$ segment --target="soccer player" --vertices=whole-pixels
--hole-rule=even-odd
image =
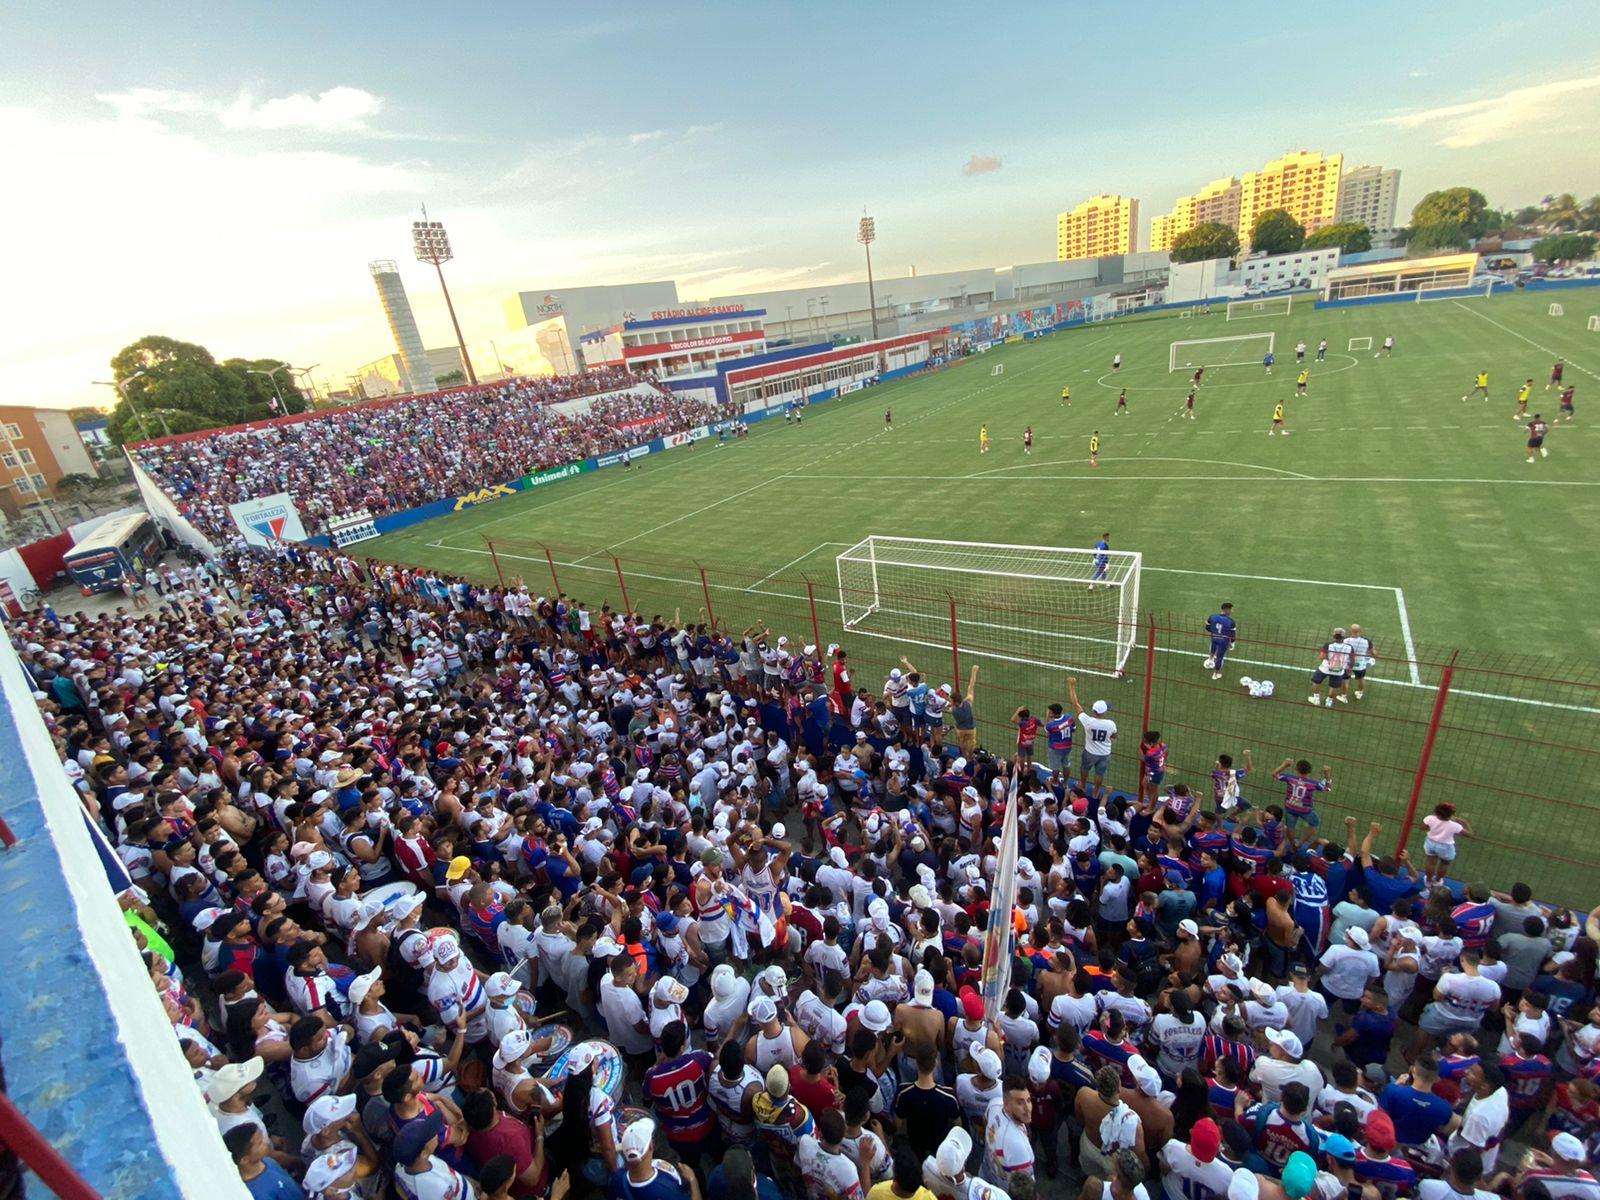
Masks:
[[[989,447],[989,436],[987,424],[980,425],[980,454],[987,454]]]
[[[1095,431],[1091,436],[1089,443],[1090,467],[1096,467],[1100,448],[1100,444],[1098,431]]]
[[[1184,408],[1180,414],[1187,419],[1191,420],[1195,420],[1195,406],[1196,392],[1192,385],[1186,397]]]
[[[1269,437],[1281,431],[1287,436],[1288,432],[1284,425],[1284,405],[1281,401],[1274,406],[1271,425],[1269,429]]]
[[[624,470],[629,470],[633,469],[633,463],[631,455],[626,450],[622,452],[621,461]]]
[[[1486,403],[1489,399],[1489,377],[1487,372],[1481,370],[1476,374],[1474,384],[1469,393],[1463,395],[1462,400],[1466,401],[1474,395],[1481,395]]]
[[[1061,392],[1061,405],[1071,407],[1070,392],[1070,385],[1064,385]]]
[[[885,424],[885,431],[892,431],[892,408],[886,408],[884,416]]]
[[[1112,366],[1113,372],[1120,371],[1120,367],[1122,363],[1122,357],[1119,353],[1114,355]]]
[[[1212,666],[1212,680],[1218,680],[1223,677],[1225,657],[1236,642],[1237,625],[1232,615],[1233,605],[1230,601],[1221,605],[1219,611],[1207,617],[1205,627],[1210,639],[1210,659]]]
[[[1333,640],[1324,646],[1318,668],[1312,674],[1313,690],[1308,702],[1331,708],[1334,704],[1336,695],[1340,703],[1348,703],[1347,698],[1342,691],[1344,679],[1353,658],[1353,651],[1347,640],[1347,632],[1343,627],[1333,630]],[[1319,688],[1322,696],[1319,701]]]
[[[1309,379],[1309,368],[1302,368],[1298,374],[1296,382],[1296,395],[1305,395],[1307,391]]]
[[[1269,350],[1264,356],[1263,363],[1266,375],[1270,376],[1272,373],[1272,369],[1275,361],[1275,357],[1273,352]]]
[[[1203,365],[1195,369],[1191,379],[1191,389],[1197,389],[1201,384],[1205,368]]]
[[[1567,385],[1561,393],[1559,401],[1560,413],[1560,418],[1567,423],[1572,423],[1574,415],[1574,403],[1575,385]]]
[[[1353,698],[1360,701],[1364,696],[1364,684],[1367,673],[1376,660],[1371,641],[1363,635],[1361,625],[1352,623],[1346,640],[1351,648],[1353,657],[1350,684],[1353,688]]]
[[[1128,409],[1126,394],[1127,388],[1122,388],[1119,394],[1114,412],[1114,415],[1123,415]]]
[[[1316,355],[1316,361],[1321,362],[1325,361],[1328,345],[1327,339],[1323,338],[1319,340]]]
[[[1381,349],[1382,354],[1386,357],[1392,356],[1392,352],[1395,345],[1395,339],[1393,335],[1389,335],[1384,338]]]
[[[1536,450],[1540,457],[1547,457],[1548,452],[1544,445],[1544,438],[1548,430],[1548,424],[1543,421],[1540,414],[1536,413],[1526,426],[1528,433],[1528,456],[1525,462],[1532,463],[1536,460],[1534,456]]]
[[[1516,396],[1517,409],[1512,415],[1512,419],[1520,421],[1526,418],[1527,410],[1530,399],[1533,380],[1529,377],[1519,389]]]
[[[1551,369],[1550,378],[1545,390],[1548,391],[1552,388],[1560,388],[1563,382],[1564,368],[1564,360],[1558,358]]]
[[[1030,425],[1025,428],[1023,436],[1024,451],[1026,455],[1031,455],[1031,450],[1033,442],[1033,432]]]
[[[1301,365],[1304,361],[1307,347],[1303,339],[1296,343],[1295,349],[1296,363]]]
[[[1103,532],[1095,546],[1096,552],[1092,577],[1088,590],[1094,591],[1095,583],[1106,580],[1109,566],[1109,531]]]

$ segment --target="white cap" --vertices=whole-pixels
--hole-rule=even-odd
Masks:
[[[963,1129],[958,1126],[951,1129],[935,1153],[935,1164],[939,1172],[947,1178],[954,1179],[965,1172],[965,1166],[972,1149],[972,1141],[970,1135]]]
[[[769,996],[758,996],[749,1003],[748,1012],[752,1021],[762,1025],[777,1019],[777,1006]]]
[[[1134,1055],[1129,1058],[1127,1066],[1139,1091],[1151,1097],[1159,1095],[1161,1083],[1159,1074],[1142,1055]]]
[[[310,1194],[321,1194],[350,1172],[357,1165],[358,1151],[354,1144],[340,1140],[332,1149],[313,1160],[308,1167],[303,1180],[303,1186]]]
[[[311,1135],[320,1132],[329,1126],[352,1115],[355,1111],[356,1097],[351,1093],[342,1095],[325,1094],[319,1097],[308,1106],[303,1118],[302,1125],[305,1132]]]
[[[1266,1029],[1265,1034],[1268,1041],[1280,1048],[1292,1058],[1299,1059],[1303,1057],[1303,1047],[1301,1041],[1296,1034],[1288,1030]]]
[[[1002,1066],[1000,1056],[992,1049],[987,1046],[981,1046],[971,1053],[974,1064],[980,1073],[986,1078],[999,1079],[1002,1073]]]
[[[453,961],[460,956],[460,946],[457,937],[452,933],[445,933],[429,940],[435,962],[441,963]]]
[[[892,1025],[892,1017],[886,1004],[880,1000],[873,1000],[861,1008],[859,1019],[863,1027],[876,1033],[887,1032]]]
[[[717,966],[711,973],[711,990],[719,998],[725,999],[732,995],[735,989],[736,975],[731,965],[724,963]]]
[[[622,947],[611,938],[601,937],[596,940],[591,952],[594,957],[601,958],[609,958],[623,953]]]
[[[931,1003],[935,985],[934,977],[925,969],[919,968],[914,978],[913,985],[913,995],[917,1004],[926,1005]]]
[[[1191,919],[1185,918],[1178,924],[1178,930],[1191,936],[1198,938],[1199,934],[1199,928],[1196,922]]]
[[[583,1071],[591,1067],[597,1057],[594,1043],[585,1041],[574,1046],[568,1055],[567,1072],[569,1076]]]
[[[1110,710],[1109,704],[1103,700],[1098,700],[1092,706],[1092,712],[1096,715],[1103,715]]]
[[[1270,1004],[1275,997],[1275,993],[1270,984],[1258,979],[1253,979],[1249,981],[1250,992],[1254,999],[1263,1004]]]
[[[1047,1082],[1051,1072],[1052,1054],[1049,1048],[1045,1046],[1037,1046],[1029,1057],[1028,1062],[1028,1077],[1035,1084],[1041,1086]]]
[[[1227,1200],[1259,1200],[1260,1186],[1257,1177],[1253,1171],[1243,1168],[1236,1169],[1227,1190]]]
[[[213,1104],[218,1104],[232,1097],[248,1084],[261,1076],[265,1064],[263,1059],[257,1055],[241,1063],[227,1063],[213,1072],[205,1082],[204,1091],[205,1100]]]
[[[489,996],[496,998],[501,998],[513,996],[521,990],[519,982],[506,972],[498,972],[489,976],[484,982],[485,989]]]
[[[1345,931],[1345,937],[1359,949],[1365,950],[1370,947],[1370,936],[1368,931],[1358,926],[1352,926]]]
[[[914,885],[909,889],[908,896],[914,907],[921,909],[929,909],[932,905],[932,900],[927,888],[923,884],[919,883]]]
[[[359,1004],[364,1001],[372,986],[382,978],[382,969],[381,965],[367,973],[356,977],[348,987],[348,999],[355,1004]]]
[[[494,1065],[498,1068],[503,1069],[526,1055],[533,1040],[532,1032],[525,1029],[514,1029],[507,1033],[502,1039],[494,1057]]]
[[[1576,1136],[1567,1132],[1562,1132],[1554,1135],[1550,1142],[1550,1149],[1555,1156],[1565,1161],[1581,1163],[1587,1159],[1582,1142]]]
[[[890,670],[889,679],[897,681],[902,677],[902,672],[897,668],[895,668]]]
[[[652,995],[653,999],[672,1004],[681,1004],[689,997],[689,989],[678,980],[670,976],[664,976],[652,987]]]
[[[882,897],[876,897],[867,905],[867,916],[876,923],[882,924],[887,922],[889,918],[889,908],[887,902]]]
[[[623,1130],[620,1142],[620,1151],[624,1160],[630,1162],[639,1162],[649,1157],[652,1153],[655,1130],[655,1121],[646,1117],[634,1121]]]

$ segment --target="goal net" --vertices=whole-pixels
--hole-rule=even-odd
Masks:
[[[1457,284],[1446,284],[1418,287],[1416,294],[1416,302],[1420,303],[1444,300],[1458,300],[1491,297],[1495,282],[1491,279],[1481,283]]]
[[[1141,555],[1136,552],[934,540],[871,535],[836,557],[842,624],[851,635],[879,638],[904,645],[950,650],[954,643],[960,655],[978,659],[1110,675],[1122,672],[1136,637]]]
[[[1275,332],[1264,332],[1212,338],[1179,340],[1169,344],[1169,373],[1185,369],[1251,365],[1259,365],[1267,353],[1275,351]]]
[[[1551,303],[1548,309],[1548,315],[1554,317],[1564,316],[1564,308],[1562,304],[1558,303]]]
[[[1590,315],[1587,320],[1586,330],[1592,332],[1600,332],[1600,315]]]
[[[1245,300],[1231,301],[1226,305],[1225,319],[1229,321],[1245,319],[1290,315],[1292,308],[1292,296],[1284,296],[1257,300]]]
[[[994,366],[991,370],[991,376],[1001,376],[1004,372],[1004,364],[1001,363]]]

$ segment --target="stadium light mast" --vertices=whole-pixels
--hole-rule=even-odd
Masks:
[[[436,269],[470,385],[476,385],[477,381],[442,270],[443,263],[453,258],[447,234],[441,222],[427,220],[425,205],[422,210],[423,220],[413,223],[413,240],[416,260],[434,265]]]
[[[859,222],[857,240],[864,246],[866,257],[869,291],[869,303],[871,310],[871,320],[872,336],[875,341],[878,337],[878,318],[875,301],[874,285],[870,247],[876,236],[875,229],[875,220],[865,213]]]

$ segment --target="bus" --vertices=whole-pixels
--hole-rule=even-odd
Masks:
[[[117,517],[105,523],[64,555],[64,565],[86,595],[119,589],[124,574],[131,574],[141,581],[146,569],[158,562],[164,551],[164,543],[158,527],[148,514],[140,512]]]

